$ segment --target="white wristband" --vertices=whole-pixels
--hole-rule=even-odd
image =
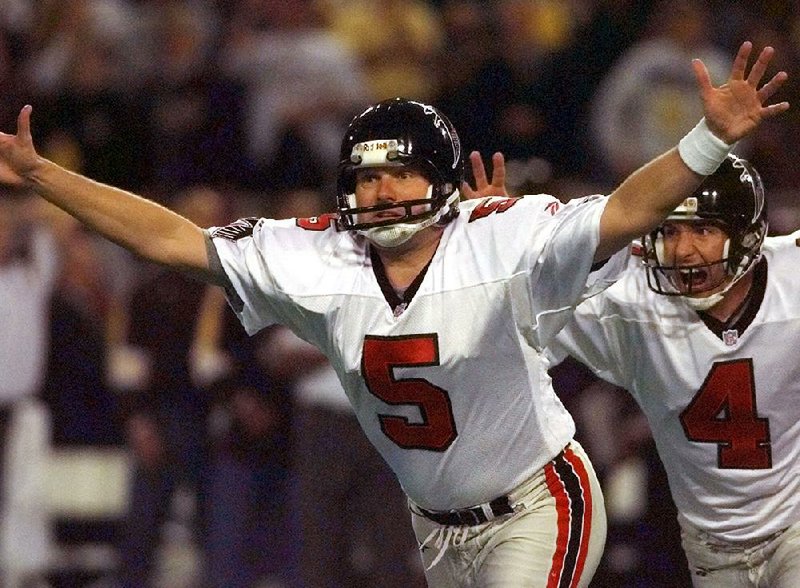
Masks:
[[[697,174],[706,176],[712,174],[724,160],[735,144],[728,144],[713,134],[706,122],[704,117],[696,126],[680,140],[678,147],[679,154],[686,165]]]

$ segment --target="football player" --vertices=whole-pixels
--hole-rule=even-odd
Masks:
[[[639,235],[650,232],[723,161],[734,143],[754,130],[763,119],[787,110],[788,103],[765,104],[788,76],[782,71],[760,86],[774,50],[765,47],[747,72],[752,44],[741,45],[726,84],[714,88],[702,61],[692,62],[706,117],[678,145],[631,175],[608,196],[592,196],[563,203],[551,196],[514,199],[480,199],[460,202],[464,163],[457,133],[445,116],[431,105],[395,98],[369,107],[352,121],[342,142],[337,214],[290,220],[245,219],[206,231],[151,201],[73,174],[38,156],[31,140],[29,106],[20,111],[17,135],[0,135],[0,179],[29,187],[111,239],[150,260],[190,271],[225,288],[231,305],[249,333],[280,322],[322,350],[336,370],[365,433],[393,469],[407,495],[430,587],[588,586],[601,556],[606,528],[603,500],[595,474],[581,447],[573,439],[574,423],[551,389],[544,349],[569,318],[575,305],[607,285],[590,271],[597,261],[611,274],[617,258],[608,259]],[[359,504],[352,504],[352,516],[359,516]]]
[[[571,322],[557,336],[550,349],[560,360],[567,352],[586,364],[604,379],[629,391],[646,415],[676,503],[683,545],[696,588],[800,587],[800,409],[795,394],[800,395],[800,363],[792,355],[800,345],[800,307],[795,303],[800,286],[800,233],[767,238],[767,213],[761,177],[750,163],[731,154],[720,167],[655,230],[643,237],[640,257],[613,286],[579,306]]]

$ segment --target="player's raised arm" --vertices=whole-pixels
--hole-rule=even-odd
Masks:
[[[31,133],[31,106],[26,106],[19,112],[16,135],[0,133],[0,183],[29,188],[105,237],[146,259],[178,269],[188,270],[210,281],[216,281],[209,271],[205,240],[202,229],[183,217],[154,202],[117,188],[99,183],[63,168],[39,155],[34,146]]]
[[[736,55],[728,81],[719,87],[712,86],[706,66],[696,58],[692,63],[704,109],[704,119],[676,147],[653,160],[629,176],[611,195],[600,222],[600,242],[595,257],[596,261],[605,259],[634,239],[652,230],[721,163],[734,144],[757,128],[762,120],[786,111],[790,107],[787,102],[765,105],[769,99],[788,78],[786,72],[781,71],[759,88],[760,83],[775,51],[770,47],[764,48],[748,73],[747,67],[752,48],[751,42],[744,42]]]

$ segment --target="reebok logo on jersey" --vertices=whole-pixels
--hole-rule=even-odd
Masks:
[[[254,228],[258,223],[260,219],[253,217],[247,217],[236,221],[224,227],[217,228],[211,232],[211,238],[222,238],[233,241],[252,235]]]

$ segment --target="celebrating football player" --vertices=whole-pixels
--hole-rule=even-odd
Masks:
[[[758,171],[747,161],[731,153],[723,163],[653,231],[636,243],[629,268],[614,285],[581,304],[566,327],[552,340],[547,351],[557,363],[569,354],[581,360],[602,378],[629,391],[645,413],[668,476],[671,492],[678,509],[683,544],[694,585],[699,588],[800,587],[800,410],[793,396],[800,393],[800,364],[790,354],[800,346],[800,310],[793,302],[800,287],[796,268],[800,262],[800,230],[788,236],[769,237],[764,189]],[[477,184],[470,197],[507,196],[504,157],[495,153],[491,183],[478,153],[470,155]]]
[[[793,396],[800,393],[800,363],[788,355],[800,346],[800,310],[794,302],[800,287],[797,269],[800,258],[800,234],[767,238],[767,213],[762,183],[756,170],[748,162],[731,154],[657,229],[643,236],[640,254],[620,280],[604,292],[579,306],[572,320],[550,345],[559,360],[568,352],[591,368],[602,378],[631,392],[647,418],[676,503],[683,544],[694,585],[700,588],[800,587],[800,407]]]

